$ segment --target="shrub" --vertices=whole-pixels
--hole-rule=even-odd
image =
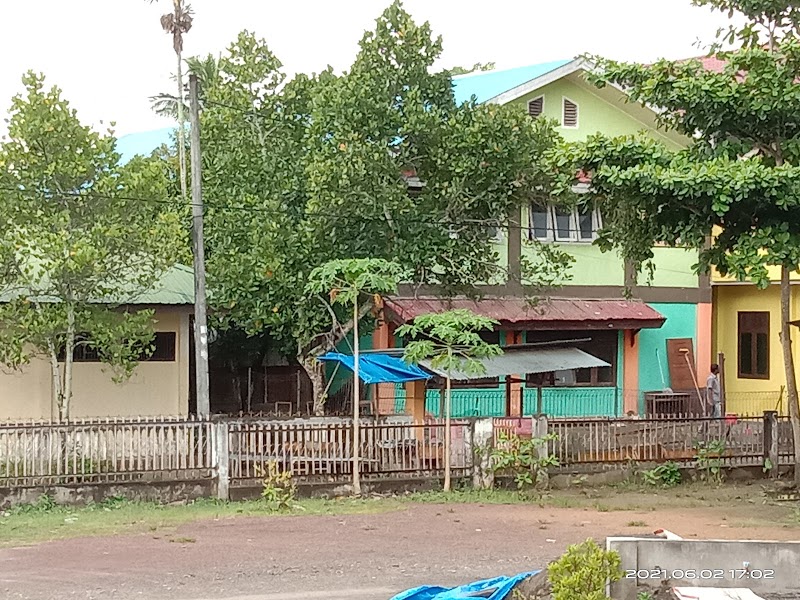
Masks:
[[[722,456],[726,448],[724,440],[712,440],[708,442],[700,442],[695,445],[696,455],[695,454],[696,468],[698,470],[700,479],[718,485],[722,483],[724,476],[722,469]]]
[[[617,552],[604,550],[590,538],[583,543],[570,546],[565,554],[548,566],[548,574],[552,589],[552,600],[607,600],[606,583],[619,580],[623,575],[621,568],[621,560]]]
[[[281,471],[276,461],[267,462],[266,470],[257,466],[257,475],[262,478],[262,487],[261,496],[272,510],[287,510],[292,507],[292,503],[296,498],[296,484],[290,471]]]
[[[548,467],[560,465],[555,455],[547,454],[540,455],[539,448],[545,446],[551,441],[558,439],[556,434],[548,434],[542,437],[534,437],[527,439],[502,431],[498,437],[498,444],[492,451],[493,471],[509,471],[513,474],[518,490],[522,491],[528,487],[546,487],[548,479]]]
[[[675,462],[670,461],[642,473],[645,483],[655,486],[668,487],[673,487],[679,485],[682,479],[680,470],[678,466]]]

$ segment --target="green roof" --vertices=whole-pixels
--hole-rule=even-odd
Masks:
[[[126,297],[117,299],[98,299],[96,303],[139,305],[192,305],[194,301],[194,277],[192,269],[183,265],[176,265],[166,271],[162,277],[149,289],[140,291],[132,290]],[[0,302],[6,302],[24,296],[33,299],[34,295],[29,290],[15,289],[0,293]],[[46,296],[35,297],[41,302],[58,302],[57,298]]]

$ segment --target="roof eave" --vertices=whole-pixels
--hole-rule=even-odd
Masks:
[[[583,58],[577,58],[544,74],[527,82],[506,91],[487,100],[486,103],[497,104],[505,104],[537,90],[547,85],[563,78],[582,69],[586,70],[594,68],[594,64]]]

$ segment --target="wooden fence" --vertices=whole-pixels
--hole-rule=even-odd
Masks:
[[[227,497],[228,488],[258,485],[262,474],[272,461],[304,482],[347,482],[353,470],[353,421],[345,419],[300,419],[285,421],[261,418],[179,418],[99,420],[0,424],[0,488],[104,483],[163,482],[215,480],[220,497]],[[548,451],[559,460],[561,470],[618,467],[633,462],[675,462],[688,466],[696,461],[701,446],[718,445],[724,448],[720,456],[725,466],[763,466],[767,458],[777,465],[793,463],[791,426],[788,419],[771,412],[763,417],[709,419],[639,418],[587,419],[507,418],[452,421],[451,467],[454,477],[472,474],[475,457],[473,446],[498,439],[503,432],[524,436],[555,434]],[[408,417],[384,421],[364,420],[360,429],[360,470],[365,480],[381,478],[442,477],[445,463],[444,447],[445,425],[439,420],[414,425]]]
[[[353,470],[352,439],[353,432],[352,421],[343,421],[336,423],[314,424],[249,421],[237,421],[229,424],[229,472],[232,486],[252,485],[269,462],[276,462],[282,470],[290,471],[302,480],[349,481]],[[421,424],[363,422],[360,429],[360,472],[365,479],[389,476],[440,476],[444,471],[445,456],[444,451],[445,426],[440,422]],[[455,477],[471,470],[470,423],[455,421],[451,424],[451,467]]]
[[[210,420],[161,418],[148,420],[137,419],[133,420],[118,419],[74,421],[64,424],[46,422],[22,424],[0,425],[0,486],[25,486],[85,483],[199,479],[212,477],[212,433]]]

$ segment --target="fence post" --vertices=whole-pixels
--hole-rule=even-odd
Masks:
[[[491,458],[491,451],[493,446],[494,434],[494,422],[492,418],[472,419],[471,426],[471,436],[473,483],[474,489],[492,489],[494,485],[494,473],[492,469]]]
[[[770,478],[777,478],[779,475],[779,446],[778,415],[777,411],[764,411],[764,434],[763,438],[764,442],[764,465],[770,465],[769,474]]]
[[[548,419],[546,415],[539,415],[534,418],[532,437],[535,439],[540,439],[545,437],[548,433]],[[550,451],[550,446],[549,442],[540,444],[537,448],[538,459],[542,461],[547,459]],[[544,473],[544,481],[540,483],[547,484],[549,477],[549,473]]]
[[[229,491],[230,477],[229,468],[230,460],[228,423],[225,421],[220,421],[212,424],[213,434],[211,438],[212,444],[212,451],[213,461],[216,478],[216,498],[222,500],[229,501]]]

